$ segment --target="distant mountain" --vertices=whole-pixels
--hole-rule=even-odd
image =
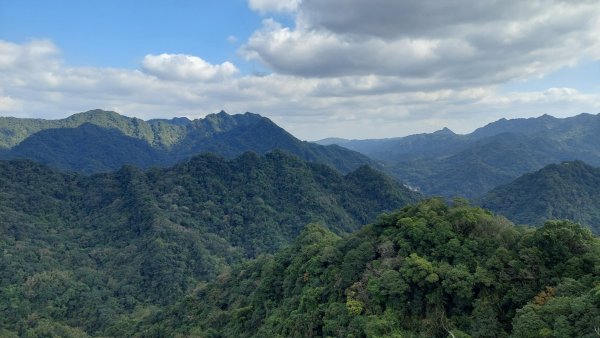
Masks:
[[[385,161],[400,159],[404,161],[412,159],[440,156],[463,149],[468,143],[468,138],[463,135],[456,134],[446,127],[433,133],[425,133],[393,138],[379,139],[351,140],[336,138],[329,138],[315,142],[324,145],[335,144],[360,152],[378,160]]]
[[[170,165],[203,152],[211,152],[231,159],[247,151],[265,153],[278,149],[285,150],[306,160],[329,165],[345,173],[374,162],[364,155],[335,145],[323,146],[299,140],[265,117],[250,113],[231,115],[224,112],[208,115],[203,119],[191,120],[184,118],[165,120],[156,119],[147,121],[123,116],[113,112],[93,110],[60,120],[23,119],[0,117],[0,147],[5,147],[0,153],[0,157],[6,159],[25,158],[35,160],[62,169],[80,171],[85,173],[104,172],[118,169],[126,163],[144,168],[155,165]]]
[[[562,119],[556,118],[547,114],[545,114],[536,118],[523,118],[511,119],[509,120],[504,118],[477,129],[469,135],[473,137],[479,138],[492,136],[503,133],[536,133],[545,132],[554,129],[559,128],[563,125],[567,125],[571,122],[578,120],[582,120],[592,115],[586,114],[581,114],[576,119],[572,118]],[[576,122],[578,125],[579,121]]]
[[[380,172],[364,166],[345,176],[325,165],[306,162],[281,151],[275,151],[263,156],[248,152],[230,161],[211,154],[200,155],[170,168],[144,171],[128,165],[113,173],[86,176],[61,172],[28,160],[0,162],[0,285],[0,335],[6,335],[5,329],[16,332],[29,332],[28,336],[74,336],[123,336],[108,329],[117,329],[181,298],[203,282],[227,271],[227,266],[244,258],[272,252],[294,239],[308,222],[324,223],[338,235],[357,229],[383,211],[388,211],[416,201],[421,197]]]
[[[510,183],[496,188],[487,193],[480,201],[482,206],[505,216],[516,223],[538,225],[543,224],[546,220],[557,219],[567,219],[581,223],[589,227],[596,233],[600,233],[600,168],[596,168],[579,161],[549,165],[536,172],[524,175]]]
[[[165,165],[168,161],[164,153],[153,147],[145,141],[135,137],[127,136],[117,129],[103,128],[91,123],[87,123],[75,128],[67,128],[45,129],[33,134],[15,146],[1,157],[12,159],[29,159],[58,168],[72,170],[85,173],[106,172],[119,168],[124,164],[134,165],[143,168],[153,165]]]
[[[458,135],[446,129],[430,134],[420,134],[399,138],[375,140],[355,140],[343,142],[342,146],[361,152],[366,155],[383,162],[386,171],[411,186],[429,195],[478,197],[496,186],[507,183],[525,173],[537,170],[551,163],[573,160],[582,160],[594,165],[600,165],[600,115],[581,114],[577,116],[563,119],[556,118],[546,115],[536,118],[508,120],[504,119],[497,121],[466,135]]]

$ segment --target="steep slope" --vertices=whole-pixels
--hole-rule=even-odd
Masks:
[[[131,324],[184,296],[201,282],[211,279],[232,263],[275,250],[297,236],[306,223],[321,222],[337,233],[352,231],[379,212],[404,205],[419,199],[417,195],[378,172],[365,168],[344,176],[328,166],[306,162],[285,153],[277,151],[264,156],[248,153],[230,161],[210,154],[195,157],[172,168],[145,171],[127,166],[116,172],[89,176],[58,172],[30,161],[0,162],[0,250],[3,254],[0,260],[0,327],[27,335],[82,336],[87,335],[120,336],[113,331]]]
[[[222,112],[217,114],[209,115],[204,119],[192,121],[191,130],[184,139],[172,148],[176,158],[185,158],[203,152],[212,152],[230,158],[247,151],[251,151],[262,154],[277,149],[285,150],[305,160],[329,165],[343,172],[348,172],[357,168],[362,165],[373,163],[368,157],[335,145],[329,146],[321,146],[299,140],[268,119],[256,114],[246,113],[242,115],[232,115]]]
[[[154,148],[143,140],[125,135],[118,130],[105,128],[90,123],[86,123],[74,128],[68,128],[46,129],[33,134],[7,152],[3,157],[9,159],[30,159],[59,169],[76,171],[86,173],[108,172],[119,168],[124,164],[134,165],[142,168],[154,165],[163,165],[168,162],[164,153]]]
[[[248,262],[221,276],[214,282],[199,288],[194,297],[189,297],[171,310],[122,335],[153,336],[178,333],[184,336],[231,337],[472,337],[535,337],[540,336],[595,337],[594,327],[599,324],[600,241],[578,225],[567,222],[551,222],[536,230],[514,227],[506,221],[480,209],[462,206],[448,207],[438,200],[429,200],[418,205],[406,207],[395,213],[381,216],[377,222],[347,237],[341,238],[319,225],[308,225],[293,244],[274,255]]]
[[[549,165],[536,172],[524,175],[510,183],[496,188],[487,193],[480,201],[481,205],[505,216],[517,223],[538,225],[550,219],[567,219],[582,223],[589,227],[596,233],[600,233],[600,173],[600,169],[588,165],[580,161]]]
[[[144,168],[154,165],[171,165],[203,152],[212,152],[230,159],[247,151],[263,154],[276,149],[285,150],[306,160],[329,165],[345,173],[349,172],[365,164],[375,164],[365,155],[337,146],[322,146],[299,140],[268,119],[259,115],[248,113],[237,115],[230,115],[224,112],[209,115],[204,118],[191,121],[185,118],[178,118],[170,120],[143,120],[122,116],[116,113],[99,110],[76,114],[61,120],[20,119],[0,117],[0,147],[4,148],[0,153],[0,157],[5,159],[28,158],[63,169],[86,172],[101,172],[119,169],[124,164],[134,165]],[[94,131],[90,125],[98,127]],[[143,142],[135,142],[132,138]],[[111,152],[115,152],[115,156],[111,156]]]

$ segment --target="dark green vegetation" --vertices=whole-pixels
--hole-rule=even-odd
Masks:
[[[386,171],[401,180],[429,195],[479,197],[496,186],[508,183],[523,174],[537,170],[548,164],[571,160],[582,160],[593,165],[600,165],[600,115],[582,114],[571,118],[560,119],[545,115],[538,118],[509,120],[503,119],[480,128],[468,135],[458,135],[446,129],[430,134],[420,134],[400,138],[377,140],[325,140],[324,144],[335,143],[360,152],[385,163]]]
[[[174,332],[184,335],[215,337],[451,337],[488,337],[596,337],[600,322],[600,242],[588,230],[569,222],[549,222],[539,229],[519,228],[481,209],[466,206],[459,202],[451,208],[434,199],[379,217],[377,222],[346,237],[339,237],[320,225],[308,225],[292,245],[274,255],[247,262],[219,276],[215,282],[199,287],[194,294],[170,310],[128,333],[138,332],[142,337]]]
[[[588,226],[597,234],[600,233],[600,169],[588,165],[580,161],[549,165],[534,173],[527,174],[508,184],[494,189],[484,196],[479,203],[484,207],[504,215],[516,223],[538,225],[549,219],[570,219]]]
[[[568,221],[543,221],[555,218],[570,218],[599,231],[600,170],[578,161],[552,165],[491,191],[479,202],[519,223],[531,223],[539,228],[516,227],[509,221],[457,198],[450,207],[438,198],[415,204],[421,197],[379,171],[359,164],[370,162],[366,157],[336,146],[324,147],[299,141],[268,120],[253,114],[236,115],[218,114],[194,121],[183,119],[142,121],[98,110],[55,121],[0,118],[1,157],[26,157],[57,167],[86,173],[121,170],[87,176],[74,172],[62,172],[28,160],[0,162],[0,337],[189,337],[595,337],[600,335],[600,242],[588,229]],[[549,161],[577,158],[600,162],[599,116],[582,115],[565,121],[548,117],[514,121],[502,120],[467,135],[457,135],[448,130],[392,140],[371,140],[361,146],[378,150],[376,157],[402,159],[384,167],[430,193],[475,196]],[[168,169],[135,167],[162,166],[192,157]]]
[[[372,164],[372,160],[361,154],[335,145],[323,146],[299,140],[266,118],[256,114],[230,115],[224,112],[208,115],[205,119],[190,120],[183,118],[144,121],[136,118],[125,117],[113,112],[94,110],[59,120],[24,119],[0,117],[0,159],[30,159],[61,169],[89,173],[113,171],[125,164],[146,168],[153,166],[169,166],[203,152],[211,152],[230,159],[247,151],[263,154],[279,148],[306,160],[326,164],[346,173],[366,164]]]
[[[169,169],[152,169],[146,172],[127,165],[115,173],[88,176],[60,172],[30,161],[0,162],[0,325],[0,336],[15,334],[30,337],[122,336],[136,322],[155,315],[158,310],[182,298],[205,281],[211,280],[233,263],[264,253],[271,252],[294,239],[308,222],[321,222],[338,234],[356,229],[379,213],[416,201],[419,197],[383,174],[365,166],[345,176],[325,165],[305,162],[291,155],[278,151],[263,156],[247,153],[230,161],[214,155],[200,155]]]

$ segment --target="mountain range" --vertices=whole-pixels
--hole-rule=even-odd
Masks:
[[[459,196],[472,198],[481,196],[498,185],[505,184],[526,173],[537,170],[549,164],[573,160],[581,160],[593,165],[600,165],[600,115],[582,114],[577,116],[561,119],[546,115],[535,118],[506,120],[502,119],[494,122],[465,135],[458,135],[446,128],[430,134],[421,134],[389,139],[359,140],[329,139],[318,141],[319,144],[337,144],[362,153],[384,164],[385,171],[402,181],[428,195],[439,195],[448,197]]]
[[[364,155],[335,145],[323,146],[299,140],[265,117],[250,113],[231,115],[224,112],[209,115],[202,119],[190,120],[186,118],[144,120],[123,116],[115,112],[92,110],[59,120],[23,119],[8,117],[0,117],[0,159],[30,159],[60,169],[86,173],[107,172],[119,169],[124,164],[145,168],[156,166],[166,167],[204,152],[211,152],[230,159],[247,151],[263,154],[278,149],[287,151],[303,159],[329,165],[345,173],[374,162]]]
[[[328,139],[313,143],[299,140],[265,117],[250,113],[231,115],[224,112],[207,115],[204,119],[191,120],[184,118],[144,120],[126,117],[114,112],[92,110],[59,120],[23,119],[0,117],[0,158],[7,159],[27,158],[60,169],[85,173],[110,172],[126,164],[142,168],[169,166],[203,152],[211,152],[227,158],[233,158],[247,151],[263,154],[279,148],[306,160],[329,165],[345,174],[366,164],[383,171],[426,195],[478,198],[494,188],[508,183],[522,175],[540,169],[546,165],[564,161],[581,160],[592,165],[600,165],[600,115],[583,114],[569,118],[561,119],[546,115],[536,118],[507,120],[502,119],[464,135],[456,134],[446,128],[433,133],[386,139],[360,140]]]
[[[500,120],[463,136],[448,130],[384,140],[327,140],[341,145],[319,145],[298,140],[266,118],[253,114],[211,114],[202,119],[142,120],[96,109],[60,120],[0,118],[0,158],[0,197],[0,337],[305,337],[328,336],[381,337],[596,337],[600,323],[600,241],[586,227],[599,232],[600,169],[594,167],[600,160],[599,116],[584,114],[564,120],[546,116],[534,119]],[[474,202],[492,211],[469,205],[468,199],[425,198],[390,174],[429,194],[475,197]],[[511,221],[536,227],[515,226]]]

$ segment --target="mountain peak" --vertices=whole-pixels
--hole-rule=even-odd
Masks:
[[[554,120],[557,118],[553,116],[546,113],[537,118],[539,119],[542,120]]]
[[[102,116],[103,117],[119,117],[121,118],[126,117],[114,111],[111,111],[99,109],[92,109],[94,110],[89,110],[84,112],[76,113],[69,117],[71,118],[80,117],[93,118]]]
[[[440,130],[435,131],[433,134],[440,135],[455,135],[455,133],[453,131],[446,127],[445,127]]]

